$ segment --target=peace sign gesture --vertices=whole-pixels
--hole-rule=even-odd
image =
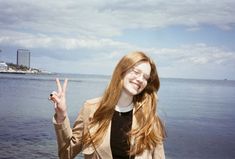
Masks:
[[[49,100],[51,100],[54,104],[54,106],[56,114],[56,119],[57,123],[59,123],[63,122],[63,121],[67,114],[66,96],[66,91],[68,80],[69,79],[65,79],[63,86],[64,87],[62,87],[60,82],[58,78],[56,78],[57,90],[58,88],[57,92],[55,91],[53,91],[50,95]]]

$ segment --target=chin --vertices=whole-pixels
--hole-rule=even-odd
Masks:
[[[126,93],[130,95],[130,96],[134,96],[135,95],[139,93],[135,90],[133,89],[124,89]]]
[[[142,92],[140,91],[138,91],[133,89],[133,90],[128,91],[132,96],[137,95]]]

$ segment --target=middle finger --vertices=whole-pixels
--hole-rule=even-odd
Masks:
[[[68,79],[66,78],[63,85],[63,91],[62,89],[63,93],[66,93],[67,83],[68,83]]]

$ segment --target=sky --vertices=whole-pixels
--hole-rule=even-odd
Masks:
[[[167,1],[163,0],[88,0],[0,0],[0,61],[12,63],[16,63],[16,55],[17,49],[28,49],[31,53],[31,67],[53,72],[61,73],[94,74],[111,75],[118,61],[126,54],[133,51],[143,51],[155,61],[158,71],[160,77],[167,78],[225,79],[235,79],[235,0],[171,0]]]

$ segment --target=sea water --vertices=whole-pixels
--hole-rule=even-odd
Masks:
[[[64,74],[42,75],[18,74],[0,74],[0,158],[16,159],[21,158],[28,159],[37,158],[41,159],[58,158],[56,138],[52,121],[52,117],[54,114],[54,109],[52,104],[48,99],[49,95],[52,91],[57,89],[55,79],[58,76],[60,79],[69,78],[67,94],[68,113],[72,126],[81,107],[86,100],[102,95],[110,79],[110,76],[92,75],[78,75]],[[166,159],[231,159],[235,158],[235,81],[227,80],[203,80],[183,79],[161,78],[161,86],[159,91],[158,112],[166,126],[168,136],[165,142]],[[77,158],[81,159],[83,155],[79,155]]]

